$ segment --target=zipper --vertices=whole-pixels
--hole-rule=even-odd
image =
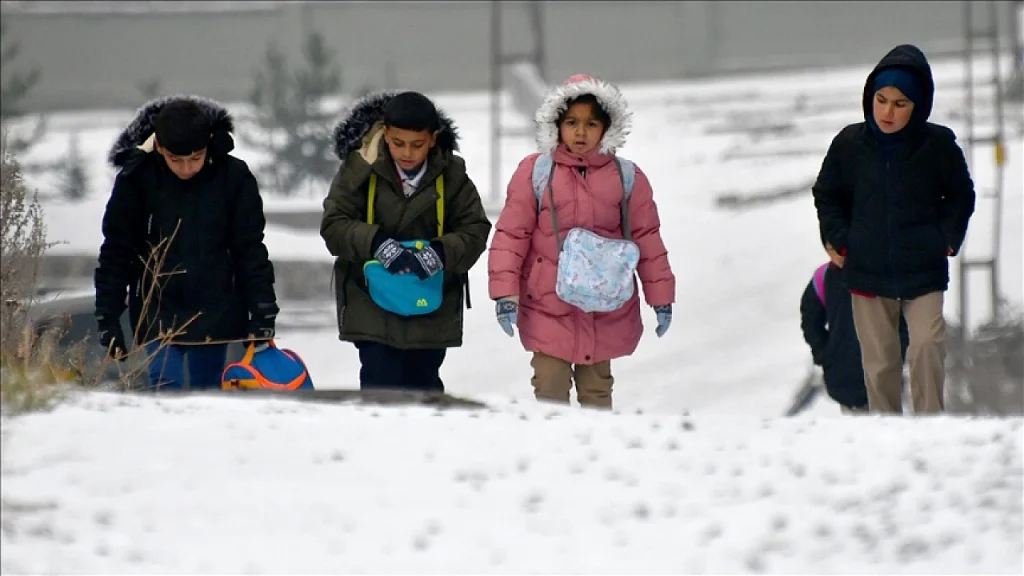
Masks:
[[[893,221],[893,208],[894,200],[892,196],[892,188],[890,185],[891,169],[891,160],[887,157],[885,167],[885,183],[886,199],[888,247],[887,248],[889,269],[892,279],[892,284],[895,297],[898,301],[900,298],[899,283],[896,269],[894,263],[893,253],[895,248],[896,235],[894,234]]]

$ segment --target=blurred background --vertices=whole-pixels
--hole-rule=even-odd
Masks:
[[[659,342],[646,334],[637,354],[616,364],[624,406],[640,409],[697,409],[776,414],[792,409],[794,393],[809,379],[809,351],[799,330],[799,299],[814,269],[825,261],[809,190],[828,144],[844,124],[860,121],[863,78],[884,54],[898,44],[913,43],[929,55],[938,87],[932,120],[957,130],[978,186],[979,200],[964,253],[953,261],[946,307],[950,328],[951,403],[964,411],[1022,412],[1024,353],[1021,318],[1022,283],[1022,2],[738,2],[383,2],[90,2],[2,1],[2,119],[45,213],[48,239],[57,243],[45,256],[38,314],[41,323],[68,313],[73,324],[66,342],[89,336],[92,324],[91,278],[101,239],[99,223],[114,175],[105,154],[140,106],[155,97],[188,92],[219,100],[237,117],[236,153],[258,173],[268,217],[267,243],[276,267],[282,308],[279,341],[305,355],[319,386],[355,387],[358,364],[351,346],[337,341],[329,255],[318,235],[321,204],[339,161],[332,154],[331,131],[354,99],[380,89],[415,89],[432,96],[456,121],[469,171],[496,219],[508,179],[522,157],[532,151],[531,117],[546,88],[576,73],[596,75],[621,86],[636,115],[636,128],[622,154],[636,161],[652,180],[680,290],[675,333]],[[481,261],[473,275],[474,308],[467,312],[467,345],[451,354],[442,373],[451,391],[477,396],[530,397],[528,357],[496,327],[486,291],[486,265]],[[838,412],[825,398],[798,407]]]

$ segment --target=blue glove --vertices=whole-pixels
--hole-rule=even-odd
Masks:
[[[656,335],[660,338],[667,332],[671,324],[672,316],[672,305],[659,306],[655,306],[654,309],[656,313],[657,321]]]
[[[498,322],[505,333],[510,337],[514,337],[513,325],[517,325],[518,302],[514,299],[504,298],[498,300],[496,304],[496,314]]]

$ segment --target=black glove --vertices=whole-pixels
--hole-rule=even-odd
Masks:
[[[256,309],[251,315],[248,327],[249,340],[254,341],[264,341],[273,339],[275,335],[275,327],[276,317],[279,309],[275,303],[262,303],[256,305]]]
[[[422,280],[423,280],[443,270],[445,265],[443,246],[436,242],[432,242],[430,245],[413,253],[416,259],[416,265],[411,270]]]
[[[103,314],[97,315],[98,333],[99,344],[107,351],[107,357],[121,362],[125,361],[128,350],[125,336],[118,316]]]
[[[394,274],[400,272],[413,271],[420,266],[413,251],[404,247],[397,241],[392,238],[385,237],[378,232],[374,239],[372,248],[374,258],[379,261],[388,272]]]

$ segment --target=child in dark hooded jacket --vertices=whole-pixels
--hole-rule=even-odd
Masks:
[[[932,413],[944,411],[945,349],[944,293],[949,285],[949,258],[960,251],[975,204],[975,191],[963,152],[950,128],[927,122],[933,106],[934,82],[926,57],[916,46],[899,45],[887,53],[867,77],[862,96],[864,121],[845,127],[832,141],[812,190],[820,227],[821,239],[833,262],[843,270],[843,277],[852,295],[852,310],[862,358],[870,411],[896,414],[902,411],[901,368],[898,321],[902,311],[909,329],[908,359],[914,413]]]
[[[147,357],[150,386],[163,388],[207,388],[220,388],[228,341],[245,341],[262,346],[274,338],[278,305],[274,287],[275,275],[264,240],[265,217],[257,180],[244,161],[234,156],[234,121],[226,108],[209,99],[186,96],[172,96],[148,102],[119,136],[109,155],[109,162],[118,170],[102,221],[103,240],[95,273],[96,307],[99,341],[111,357],[123,360],[131,345],[139,346]],[[119,318],[128,307],[132,341],[124,335]]]

